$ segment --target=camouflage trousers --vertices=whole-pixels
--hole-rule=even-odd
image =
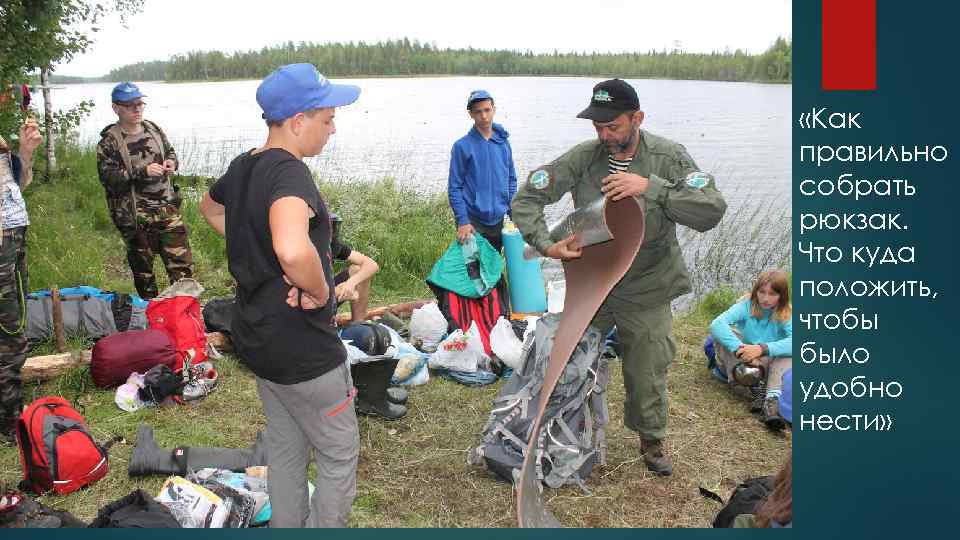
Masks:
[[[12,431],[15,421],[22,409],[23,404],[21,370],[25,362],[28,343],[24,330],[20,325],[25,324],[22,311],[21,297],[28,289],[28,279],[26,263],[26,226],[2,230],[2,246],[0,246],[0,432],[8,433]]]
[[[134,283],[139,295],[146,300],[158,296],[158,288],[153,269],[155,256],[159,255],[164,264],[168,276],[171,283],[182,278],[193,277],[193,260],[188,238],[188,232],[179,212],[164,214],[152,214],[137,213],[137,227],[123,225],[118,227],[126,245],[128,262],[134,278]],[[115,223],[121,222],[115,218]]]

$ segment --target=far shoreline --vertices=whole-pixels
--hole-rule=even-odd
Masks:
[[[604,73],[596,74],[579,74],[575,75],[561,74],[422,74],[400,75],[329,75],[340,80],[369,79],[408,79],[459,78],[583,78],[620,77],[616,74]],[[626,77],[630,80],[659,80],[730,83],[745,83],[771,85],[785,85],[792,86],[792,81],[736,80],[706,79],[683,79],[664,77]],[[139,83],[159,83],[170,84],[215,83],[252,81],[259,81],[259,78],[226,78],[222,79],[160,80],[145,80],[133,79]],[[100,84],[111,84],[125,81],[88,80],[83,82],[53,83],[59,85]]]

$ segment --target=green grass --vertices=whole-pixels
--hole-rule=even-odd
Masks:
[[[548,506],[567,527],[707,527],[721,506],[698,495],[700,485],[724,496],[745,477],[774,473],[789,450],[789,440],[766,431],[750,413],[745,399],[708,375],[701,347],[709,320],[736,296],[732,289],[710,294],[700,307],[678,318],[673,326],[679,349],[667,381],[670,395],[668,450],[675,463],[675,476],[663,480],[644,469],[636,434],[623,428],[623,387],[619,361],[611,364],[607,466],[595,469],[587,484],[592,494],[584,496],[577,487],[544,491]],[[428,384],[410,389],[409,414],[398,422],[360,418],[361,444],[357,493],[349,524],[358,527],[508,527],[516,525],[512,487],[465,463],[466,450],[477,443],[500,383],[482,388],[470,388],[436,378]],[[26,401],[54,393],[76,401],[99,441],[118,435],[126,439],[111,449],[109,476],[85,489],[67,496],[43,496],[42,501],[90,521],[100,508],[138,488],[157,494],[164,477],[129,479],[126,470],[138,424],[149,423],[161,445],[248,447],[265,422],[251,373],[230,356],[216,362],[222,376],[217,390],[198,404],[125,413],[114,404],[114,391],[94,388],[87,368],[77,368],[53,380],[25,387]],[[30,288],[85,284],[132,292],[132,281],[124,259],[123,244],[109,220],[90,152],[71,151],[60,157],[67,170],[54,183],[33,185],[26,193],[32,222],[29,240]],[[345,238],[358,249],[376,258],[383,269],[375,281],[373,304],[430,296],[422,279],[453,237],[453,223],[442,197],[424,198],[387,180],[373,184],[331,183],[320,186],[330,206],[345,217]],[[229,293],[232,284],[223,255],[223,241],[202,222],[193,198],[185,202],[184,214],[189,226],[199,280],[207,287],[206,298]],[[0,484],[13,486],[22,478],[16,449],[3,447],[0,451]],[[83,348],[85,341],[73,339],[70,348]],[[204,187],[204,180],[191,179],[184,183]],[[160,282],[166,279],[158,263]]]

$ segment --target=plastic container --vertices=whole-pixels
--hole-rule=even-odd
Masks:
[[[549,313],[562,313],[564,309],[564,304],[566,284],[564,280],[553,280],[547,286],[547,292],[548,296],[547,309]]]
[[[512,311],[516,313],[543,313],[547,308],[547,301],[540,259],[526,260],[523,255],[525,243],[519,231],[513,223],[505,220],[505,225],[502,231],[502,235],[509,285],[509,291]]]

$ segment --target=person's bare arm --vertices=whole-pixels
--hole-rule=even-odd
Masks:
[[[225,236],[225,207],[213,200],[210,196],[209,192],[206,192],[201,200],[199,207],[201,213],[205,219],[221,236]]]
[[[371,258],[357,251],[352,251],[345,261],[352,267],[356,267],[356,271],[351,271],[348,279],[342,283],[336,286],[335,291],[338,301],[352,300],[356,295],[356,290],[359,285],[370,278],[378,272],[379,268],[378,264]]]
[[[288,196],[279,199],[272,204],[269,211],[269,223],[274,251],[289,282],[309,295],[320,306],[325,305],[329,297],[329,291],[320,256],[309,237],[309,229],[310,209],[304,200],[298,197]]]
[[[33,176],[33,164],[35,151],[42,142],[42,137],[40,133],[38,125],[34,119],[28,118],[20,128],[19,132],[20,146],[18,154],[22,167],[21,172],[20,187],[25,188],[32,182]]]

